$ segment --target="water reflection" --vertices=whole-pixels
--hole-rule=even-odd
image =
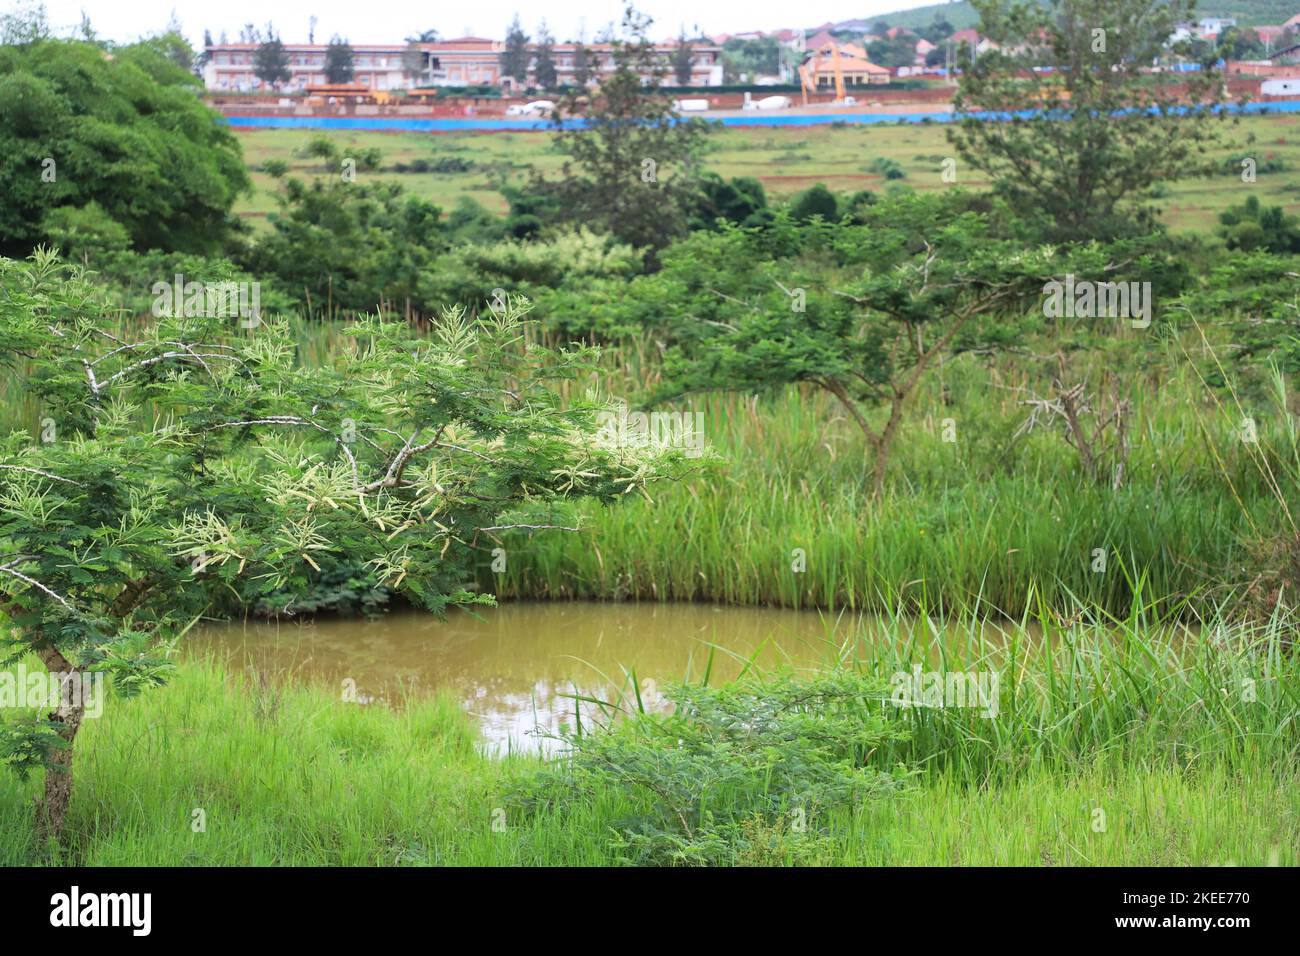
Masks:
[[[574,693],[607,701],[632,691],[631,674],[635,674],[649,705],[661,682],[701,677],[710,666],[713,680],[735,679],[750,659],[765,668],[817,669],[845,650],[840,643],[861,632],[853,620],[825,618],[815,613],[746,608],[647,604],[515,603],[492,609],[453,612],[444,620],[417,613],[392,614],[377,620],[245,622],[204,628],[188,645],[191,653],[219,652],[237,665],[284,677],[323,680],[341,689],[354,686],[360,699],[394,700],[408,694],[445,689],[454,692],[478,721],[489,746],[534,749],[549,747],[537,728],[554,731],[574,720]],[[593,704],[580,705],[586,718],[596,711]]]

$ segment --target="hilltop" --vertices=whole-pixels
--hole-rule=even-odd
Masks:
[[[1240,26],[1279,25],[1300,11],[1300,0],[1214,0],[1198,6],[1197,16],[1234,17]],[[970,3],[962,2],[933,4],[884,14],[869,19],[872,23],[884,19],[889,25],[913,29],[929,24],[939,13],[958,30],[975,26],[978,21],[978,15]]]

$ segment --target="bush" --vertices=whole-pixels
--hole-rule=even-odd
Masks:
[[[293,178],[284,181],[279,212],[269,218],[274,230],[261,238],[240,263],[257,276],[277,278],[314,315],[373,311],[383,303],[387,309],[404,312],[407,307],[422,314],[434,314],[445,303],[422,296],[420,289],[436,255],[445,248],[438,207],[389,183],[347,183],[331,176],[308,184]]]
[[[901,767],[889,773],[867,766],[869,755],[883,743],[907,736],[902,726],[885,713],[887,694],[876,680],[844,672],[805,681],[787,678],[767,683],[747,682],[724,688],[677,684],[668,693],[672,714],[648,712],[638,692],[635,713],[616,726],[585,732],[579,727],[557,735],[569,749],[569,758],[540,772],[511,793],[511,802],[526,815],[546,812],[568,813],[597,796],[615,799],[632,813],[614,822],[614,850],[621,862],[657,865],[729,865],[773,856],[798,861],[815,860],[828,835],[832,815],[902,790],[911,774]]]
[[[1217,231],[1229,249],[1247,251],[1264,251],[1274,253],[1300,253],[1300,222],[1293,216],[1287,215],[1282,207],[1263,207],[1256,196],[1251,196],[1243,204],[1231,207],[1220,215],[1221,228]]]
[[[719,221],[752,225],[759,224],[759,216],[767,207],[766,195],[761,182],[751,177],[738,177],[725,180],[716,173],[706,172],[699,177],[699,194],[694,206],[688,213],[688,224],[690,229],[715,228]]]
[[[839,215],[837,197],[825,186],[819,183],[796,196],[790,206],[791,217],[801,222],[807,222],[817,215],[828,221],[836,221]]]
[[[499,289],[506,293],[524,295],[535,303],[535,315],[544,319],[548,312],[547,291],[563,288],[577,293],[595,279],[617,279],[622,286],[641,270],[641,257],[636,251],[605,236],[581,229],[556,233],[549,240],[530,242],[507,239],[490,244],[457,246],[438,258],[421,286],[421,298],[448,303],[457,303],[476,308],[491,300]]]
[[[878,174],[888,180],[898,180],[906,177],[906,173],[903,167],[897,161],[883,157],[878,157],[866,168],[870,171]]]
[[[469,172],[476,168],[476,164],[471,160],[455,156],[433,158],[432,159],[418,158],[408,163],[397,163],[392,167],[393,171],[400,173],[424,173],[447,174]]]

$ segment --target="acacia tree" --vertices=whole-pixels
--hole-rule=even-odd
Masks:
[[[103,671],[117,690],[129,693],[164,680],[167,648],[222,590],[247,597],[305,590],[331,559],[363,561],[385,585],[431,610],[492,600],[471,590],[474,563],[505,534],[571,526],[565,503],[580,495],[611,501],[684,461],[660,446],[623,444],[594,430],[594,402],[560,403],[554,384],[591,371],[591,352],[554,352],[524,343],[519,302],[505,302],[480,322],[450,311],[428,336],[380,318],[361,319],[346,329],[348,344],[331,367],[306,369],[297,361],[287,323],[206,315],[164,316],[129,340],[120,335],[82,276],[40,251],[29,264],[0,259],[0,361],[29,363],[27,385],[41,405],[43,441],[21,431],[0,439],[0,618],[6,664],[34,652],[68,689]],[[35,721],[0,724],[0,760],[21,772],[47,768],[37,823],[47,836],[60,836],[72,789],[72,746],[84,715],[85,700],[69,692]],[[184,302],[183,314],[205,311],[202,291]]]
[[[983,215],[962,211],[946,197],[889,196],[861,212],[860,225],[827,224],[819,218],[805,227],[780,218],[762,232],[725,225],[719,234],[697,233],[665,253],[664,269],[641,299],[675,304],[664,331],[669,339],[663,384],[653,397],[661,401],[691,392],[721,389],[755,392],[803,381],[823,389],[841,404],[867,440],[873,494],[882,494],[891,455],[909,402],[927,370],[972,341],[992,343],[1016,334],[1018,317],[1039,303],[1045,281],[1071,270],[1100,277],[1108,266],[1101,249],[1086,246],[1066,254],[1050,247],[1033,248],[988,237],[989,225]]]
[[[557,147],[567,155],[558,181],[534,180],[534,188],[555,195],[568,218],[607,232],[634,246],[660,249],[685,230],[687,213],[698,193],[694,166],[703,133],[698,121],[680,118],[671,99],[658,87],[664,70],[647,35],[651,21],[629,5],[625,10],[621,34],[611,37],[614,68],[588,102],[578,91],[567,96],[552,115]],[[581,127],[566,121],[580,117]]]
[[[959,87],[953,103],[961,121],[948,134],[964,160],[988,175],[996,192],[1047,238],[1070,241],[1150,231],[1155,212],[1150,204],[1156,184],[1208,170],[1216,143],[1215,124],[1222,121],[1223,77],[1208,58],[1195,73],[1149,72],[1154,59],[1168,61],[1186,49],[1166,46],[1178,23],[1190,20],[1195,0],[1048,0],[1044,3],[1000,0],[972,0],[981,17],[980,31],[997,46],[973,58],[963,48]],[[1005,115],[995,122],[975,115],[982,112]]]
[[[324,73],[327,83],[334,84],[341,84],[350,83],[354,76],[354,53],[349,43],[335,34],[327,46],[324,63]]]

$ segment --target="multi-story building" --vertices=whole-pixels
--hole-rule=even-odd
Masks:
[[[500,59],[501,41],[477,37],[463,37],[455,39],[420,45],[428,59],[428,69],[413,86],[459,86],[500,85]]]
[[[501,75],[502,41],[475,37],[465,37],[433,43],[353,46],[353,83],[378,92],[429,86],[456,86],[499,85],[512,90],[520,85],[511,77]],[[257,91],[265,86],[255,73],[256,43],[217,44],[207,48],[202,77],[208,90],[236,92]],[[326,44],[285,44],[291,78],[277,89],[292,92],[326,84],[325,69]],[[692,45],[691,86],[719,85],[722,81],[721,49],[715,45]],[[578,44],[562,43],[554,45],[552,53],[559,85],[574,85]],[[586,44],[590,83],[615,70],[612,44]],[[654,54],[665,83],[676,84],[673,58],[677,48],[675,42],[655,45]],[[530,63],[527,85],[535,83],[535,59]]]
[[[257,44],[236,43],[215,45],[206,48],[206,61],[203,67],[203,78],[207,89],[215,91],[255,91],[265,87],[255,74],[255,56]],[[406,45],[354,45],[354,82],[373,90],[401,89],[411,85],[412,75],[404,68]],[[278,87],[282,90],[297,91],[327,83],[324,71],[326,44],[286,44],[284,48],[288,58],[289,80]]]
[[[690,86],[719,86],[723,80],[723,69],[720,46],[691,43],[691,73]],[[616,70],[615,47],[608,43],[584,44],[589,75],[588,83],[599,82],[602,77],[612,74]],[[577,85],[576,74],[579,45],[574,43],[559,43],[554,45],[552,53],[559,85]],[[660,81],[667,85],[679,85],[674,64],[678,45],[674,41],[654,45],[654,68],[659,74]],[[536,58],[529,63],[528,85],[536,84]],[[507,89],[520,85],[511,77],[503,77],[500,82]],[[650,80],[650,75],[644,75],[643,79]]]

